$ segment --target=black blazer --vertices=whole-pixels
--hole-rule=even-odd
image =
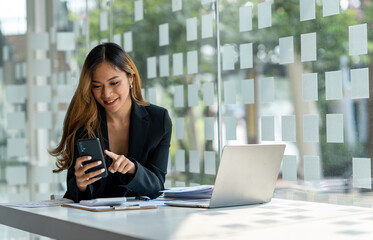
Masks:
[[[77,202],[83,199],[88,199],[108,197],[116,197],[144,195],[155,198],[161,194],[160,191],[164,189],[165,176],[167,172],[167,168],[172,127],[171,120],[166,109],[153,105],[145,106],[141,106],[133,102],[132,104],[130,126],[128,156],[125,156],[135,164],[137,169],[135,174],[122,174],[117,172],[113,174],[108,171],[108,177],[103,178],[88,186],[86,192],[80,192],[77,187],[74,173],[75,162],[79,152],[75,151],[74,160],[72,166],[68,169],[67,180],[67,191],[64,197],[71,199]],[[108,131],[105,111],[101,106],[99,111],[101,119],[101,142],[104,148],[110,150],[108,138]],[[112,162],[111,157],[105,156],[105,161],[108,168]]]

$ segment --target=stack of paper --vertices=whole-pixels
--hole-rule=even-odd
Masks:
[[[166,198],[190,198],[207,199],[211,198],[212,193],[214,186],[212,185],[199,185],[201,186],[185,187],[179,187],[167,189],[162,191],[164,195],[162,195]]]

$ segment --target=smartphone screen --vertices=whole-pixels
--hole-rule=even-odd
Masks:
[[[93,162],[101,160],[102,164],[87,170],[86,173],[88,173],[104,168],[106,171],[94,177],[100,177],[104,178],[108,175],[104,157],[102,149],[100,142],[98,138],[93,138],[91,139],[80,139],[77,141],[77,145],[79,153],[79,156],[91,156],[92,158],[91,160],[85,161],[82,164],[84,165]]]

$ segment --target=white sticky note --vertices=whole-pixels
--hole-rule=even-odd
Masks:
[[[315,19],[315,0],[300,0],[300,21],[303,21]]]
[[[165,46],[169,44],[169,25],[170,24],[167,23],[159,25],[159,46]]]
[[[25,112],[21,111],[23,112],[9,112],[6,114],[7,118],[7,129],[10,130],[24,130],[26,127],[26,117]]]
[[[287,116],[282,116],[282,141],[296,142],[296,116],[294,115],[291,115]]]
[[[301,62],[314,61],[318,60],[317,59],[317,51],[316,36],[316,32],[312,33],[304,34],[301,34]]]
[[[254,83],[254,79],[249,79],[247,80],[242,80],[241,83],[242,99],[242,103],[245,104],[254,104],[255,102],[255,98]]]
[[[183,73],[183,53],[176,53],[174,54],[173,55],[173,75],[175,76],[182,75]]]
[[[271,1],[267,1],[258,4],[258,28],[260,29],[270,27],[272,26],[272,18],[271,5]]]
[[[132,32],[126,32],[123,34],[124,42],[124,50],[127,52],[132,52],[133,48],[132,37]]]
[[[151,57],[147,58],[147,78],[149,79],[157,77],[157,72],[156,61],[156,57]]]
[[[342,99],[342,71],[332,71],[330,72],[326,72],[325,75],[325,86],[326,96],[326,100],[338,100]]]
[[[266,78],[261,78],[260,81],[260,98],[262,103],[274,102],[275,90],[274,81],[274,77],[268,77]]]
[[[225,116],[224,119],[225,126],[226,132],[226,140],[236,140],[237,138],[236,130],[237,128],[237,119],[235,117]]]
[[[173,12],[182,10],[182,0],[172,0],[172,10]]]
[[[185,151],[183,150],[176,150],[175,153],[175,170],[177,171],[184,172],[185,170]]]
[[[318,80],[317,73],[310,73],[306,74],[302,74],[302,97],[303,101],[317,101],[318,99]]]
[[[169,56],[167,55],[161,55],[159,58],[160,77],[168,77],[169,75]]]
[[[212,82],[208,82],[203,84],[203,98],[204,106],[209,106],[214,105],[214,84]]]
[[[12,185],[26,185],[27,183],[27,167],[25,166],[7,166],[5,169],[5,178],[7,182],[7,184]]]
[[[190,41],[197,40],[197,19],[195,16],[194,18],[190,18],[186,20],[186,25],[187,41]]]
[[[108,13],[106,12],[101,12],[100,15],[100,29],[101,33],[102,31],[106,31],[108,28]]]
[[[262,141],[275,141],[275,134],[274,130],[275,124],[274,116],[264,116],[262,117],[261,118],[261,125]]]
[[[5,86],[5,89],[6,99],[8,103],[25,103],[26,97],[26,85],[22,84],[24,85],[9,85]]]
[[[204,120],[204,132],[205,140],[214,140],[214,124],[215,120],[214,117],[205,117]]]
[[[297,181],[297,169],[296,156],[294,155],[284,155],[283,159],[282,168],[282,179],[286,181]]]
[[[134,6],[134,22],[139,21],[143,19],[143,1],[141,0],[137,1],[135,1]]]
[[[352,69],[351,72],[351,98],[354,99],[369,98],[369,69],[367,68],[363,68],[359,69]]]
[[[213,37],[213,13],[209,13],[211,14],[204,15],[202,16],[201,31],[201,35],[202,39],[209,38]]]
[[[52,91],[51,86],[47,85],[45,86],[34,86],[34,101],[37,102],[47,102],[47,103],[51,102],[51,93]]]
[[[153,88],[149,88],[148,91],[148,95],[147,93],[148,99],[148,101],[153,104],[157,104],[157,98],[156,89],[154,86]]]
[[[235,66],[235,58],[236,54],[233,45],[224,45],[222,48],[222,69],[225,70],[234,70]]]
[[[5,62],[9,60],[9,47],[7,46],[3,46],[3,61]]]
[[[174,107],[184,107],[184,86],[182,85],[176,85],[174,88]]]
[[[234,80],[230,81],[224,81],[224,103],[227,104],[236,104],[236,94],[237,96],[236,89],[236,81]]]
[[[41,129],[51,129],[52,123],[52,117],[51,112],[36,112],[34,113],[35,121],[35,127]]]
[[[184,123],[184,118],[175,118],[175,138],[178,139],[184,139],[184,128],[185,130]]]
[[[340,10],[339,9],[340,0],[323,0],[323,17],[339,14]]]
[[[318,182],[321,178],[321,165],[319,156],[304,156],[304,181]]]
[[[27,151],[24,138],[8,138],[7,141],[7,156],[8,158],[17,157],[22,157],[27,155]]]
[[[304,115],[303,118],[303,141],[306,142],[319,142],[319,119],[317,115]]]
[[[189,74],[193,74],[198,73],[198,52],[196,51],[188,51],[187,54],[187,73]]]
[[[189,172],[196,173],[200,173],[200,158],[199,151],[191,150],[189,152]]]
[[[240,44],[240,69],[254,68],[253,67],[253,44],[251,43],[247,43],[245,44]]]
[[[34,59],[33,62],[33,75],[36,76],[43,76],[47,77],[50,76],[51,72],[51,64],[50,59]]]
[[[353,158],[352,160],[353,174],[353,187],[356,188],[364,188],[371,189],[372,185],[371,166],[371,159],[369,158]]]
[[[120,46],[122,46],[122,43],[121,34],[115,34],[113,37],[113,39],[114,43],[115,43]]]
[[[198,85],[196,84],[189,84],[188,87],[188,107],[198,106],[198,102],[199,98],[198,93]]]
[[[343,143],[344,141],[344,131],[343,118],[343,114],[326,114],[326,122],[327,142],[330,143]]]
[[[48,50],[49,48],[49,34],[47,33],[32,33],[31,36],[31,46],[33,50]]]
[[[252,29],[252,6],[245,6],[239,8],[239,30],[240,32],[251,31]]]
[[[280,38],[279,40],[280,56],[280,64],[286,64],[293,63],[294,61],[294,49],[293,36],[289,36],[289,37]]]
[[[216,174],[216,155],[214,151],[204,151],[204,162],[205,174]]]
[[[71,51],[75,50],[75,46],[74,33],[72,32],[58,32],[57,35],[57,50],[60,51]]]
[[[356,55],[367,54],[368,52],[368,46],[367,48],[368,43],[367,28],[367,24],[361,24],[359,25],[349,26],[349,55]]]

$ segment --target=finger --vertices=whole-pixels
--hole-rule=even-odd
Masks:
[[[91,184],[101,179],[101,177],[94,177],[96,178],[92,178],[87,181],[87,185]]]
[[[92,168],[100,165],[101,163],[102,165],[102,161],[97,161],[90,163],[83,166],[84,167],[79,167],[75,172],[75,176],[78,177],[79,177],[85,174],[86,171]]]
[[[125,166],[125,167],[122,171],[123,175],[124,174],[130,171],[134,166],[134,164],[130,164],[130,163]]]
[[[93,159],[92,158],[91,156],[83,156],[78,158],[77,158],[75,166],[74,165],[75,170],[76,170],[81,167],[83,162]]]
[[[104,170],[106,169],[102,168],[93,172],[88,173],[83,176],[86,180],[88,180],[95,177],[96,176],[106,171]]]
[[[125,173],[127,172],[124,172],[124,170],[128,164],[128,162],[123,161],[122,164],[119,165],[117,171],[124,174]]]
[[[114,161],[118,159],[119,155],[116,154],[110,151],[106,150],[104,151],[105,153],[106,154],[114,160]]]
[[[121,155],[120,155],[118,159],[113,163],[114,165],[114,171],[118,171],[119,167],[123,164],[126,165],[128,161],[128,160],[125,156]]]

